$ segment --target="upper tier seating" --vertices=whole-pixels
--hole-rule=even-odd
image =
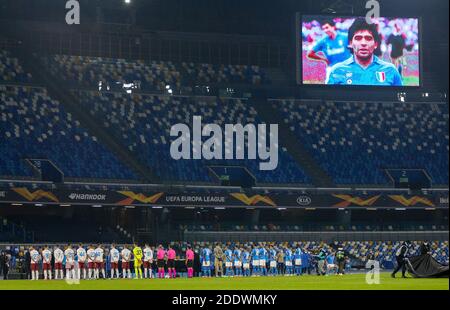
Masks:
[[[5,82],[26,83],[30,83],[32,79],[31,74],[25,73],[23,69],[19,63],[18,59],[11,56],[9,52],[5,50],[0,50],[0,82]]]

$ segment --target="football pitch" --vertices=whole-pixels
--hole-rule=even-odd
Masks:
[[[449,279],[437,279],[391,278],[389,273],[382,273],[380,277],[380,284],[366,284],[366,274],[355,274],[340,276],[331,275],[327,276],[306,275],[298,277],[261,277],[239,278],[198,278],[190,279],[182,278],[176,279],[126,280],[102,280],[82,281],[78,284],[68,284],[63,280],[44,281],[16,280],[0,281],[0,290],[449,290]]]

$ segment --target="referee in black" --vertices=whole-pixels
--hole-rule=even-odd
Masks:
[[[412,244],[408,241],[405,241],[397,251],[396,254],[397,267],[393,272],[391,275],[392,278],[395,278],[395,274],[401,269],[402,269],[402,278],[406,278],[405,274],[406,272],[407,256],[409,248]]]
[[[4,252],[2,252],[0,259],[0,260],[2,266],[3,280],[8,280],[8,276],[10,265],[11,257],[8,253]]]

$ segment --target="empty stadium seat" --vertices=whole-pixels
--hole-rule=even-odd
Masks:
[[[421,104],[342,102],[307,103],[291,100],[273,101],[273,106],[278,109],[285,120],[285,124],[296,134],[298,138],[324,170],[332,177],[337,184],[387,184],[391,181],[383,170],[387,168],[416,169],[425,169],[431,177],[434,184],[448,184],[449,146],[449,116],[447,104]]]
[[[173,139],[170,135],[170,129],[174,124],[182,123],[192,127],[192,116],[201,115],[203,124],[215,123],[222,127],[226,124],[233,124],[262,123],[254,109],[246,105],[245,101],[236,99],[218,100],[214,98],[193,98],[169,96],[163,96],[90,91],[79,92],[81,104],[131,152],[143,163],[155,170],[162,180],[177,181],[196,181],[207,182],[212,181],[207,168],[208,165],[239,165],[247,167],[260,183],[308,183],[309,179],[284,148],[279,150],[279,167],[273,171],[259,171],[259,160],[170,160],[170,144]]]

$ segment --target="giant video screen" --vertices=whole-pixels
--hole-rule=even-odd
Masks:
[[[390,86],[399,87],[406,86],[417,87],[421,85],[420,76],[420,35],[419,18],[382,18],[372,19],[369,24],[364,17],[308,16],[297,16],[297,68],[297,81],[302,84],[323,85],[335,85]]]

